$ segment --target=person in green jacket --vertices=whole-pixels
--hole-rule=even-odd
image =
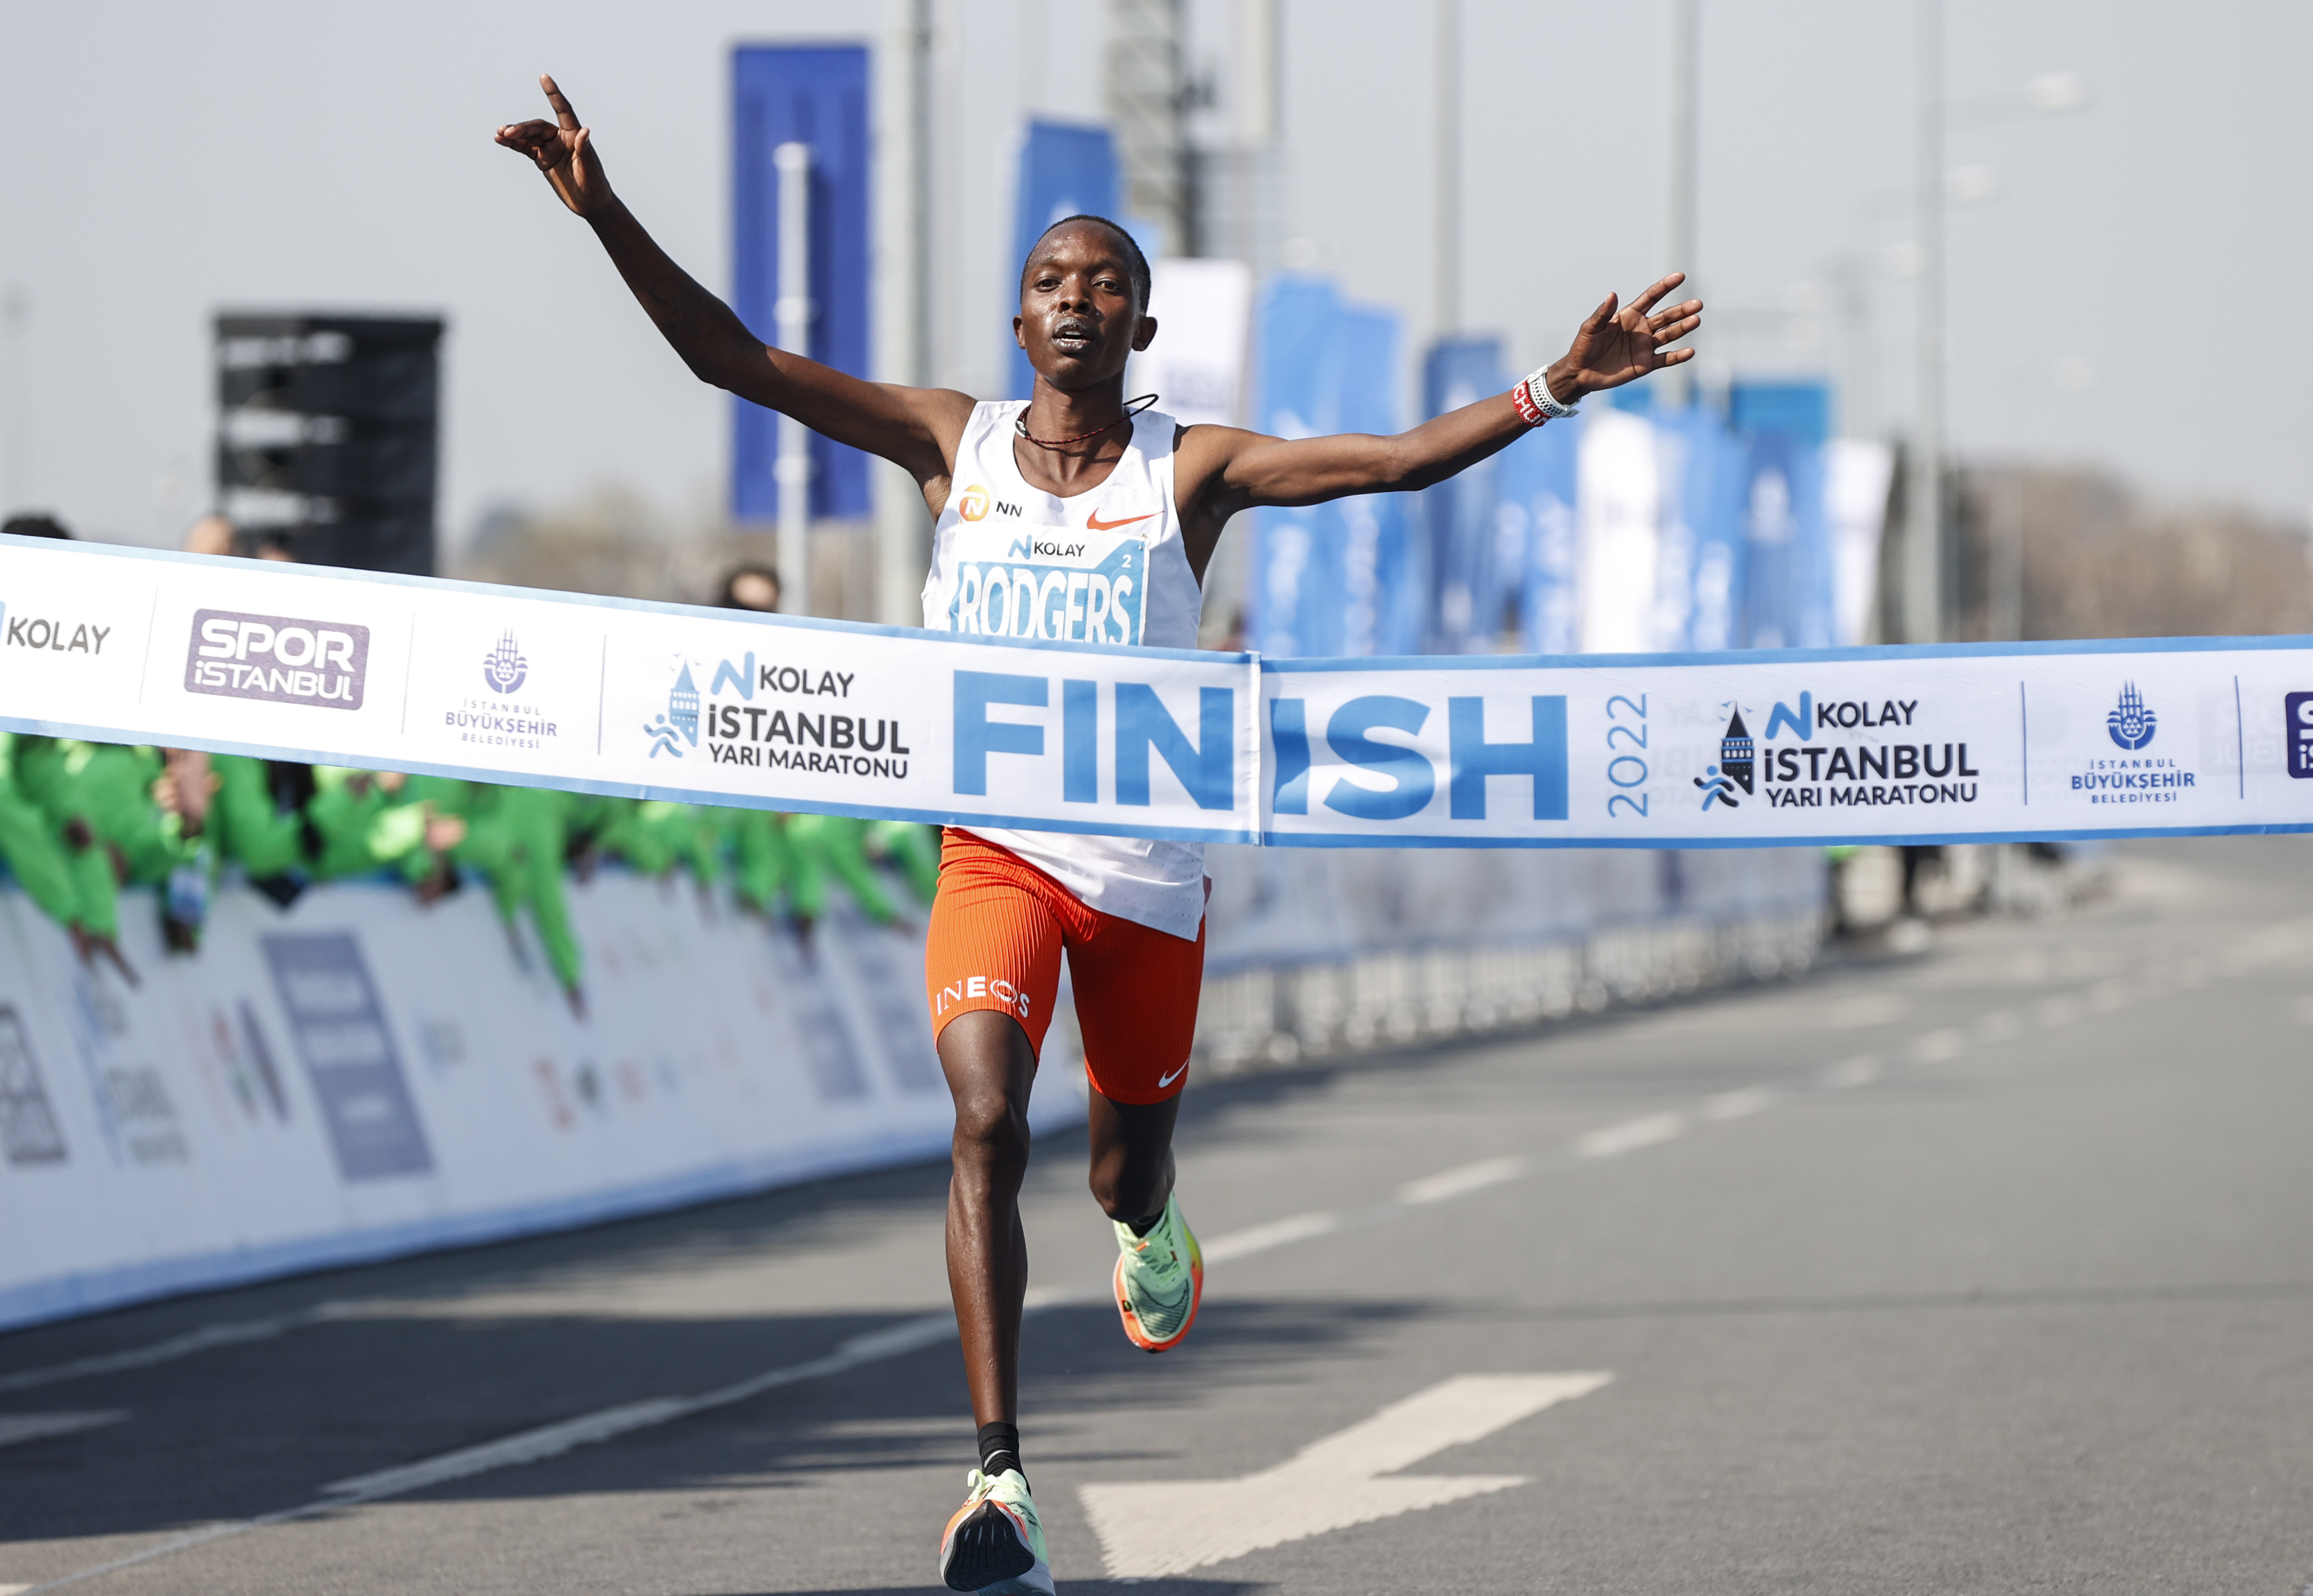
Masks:
[[[796,853],[787,837],[785,816],[773,811],[735,808],[717,811],[730,858],[734,895],[742,908],[769,917],[778,914],[781,898],[791,890],[796,870]]]
[[[866,821],[851,816],[802,814],[787,817],[787,830],[797,864],[790,902],[802,931],[808,934],[809,926],[824,914],[828,881],[840,881],[870,919],[879,925],[894,924],[899,916],[866,857]]]
[[[865,840],[869,858],[895,865],[921,905],[928,908],[937,892],[941,854],[938,829],[918,823],[894,820],[870,821]]]
[[[154,787],[165,772],[162,755],[154,749],[26,735],[18,737],[12,752],[19,787],[46,815],[66,846],[77,898],[76,941],[87,953],[105,953],[134,986],[136,978],[118,948],[118,892],[123,883],[163,887],[163,931],[170,947],[189,951],[198,940],[198,916],[176,914],[166,890],[180,865],[198,867],[202,851],[198,837],[187,838],[180,818],[161,809],[153,800]]]
[[[312,867],[318,881],[346,879],[383,871],[397,873],[428,898],[444,892],[451,856],[466,835],[466,822],[458,811],[469,802],[469,784],[435,778],[410,778],[399,772],[360,771],[333,767],[315,767],[316,792],[307,811],[321,845]]]
[[[563,884],[566,854],[579,802],[568,794],[547,789],[477,785],[473,789],[463,837],[453,852],[458,862],[478,870],[490,884],[497,908],[511,938],[515,938],[519,913],[527,909],[548,961],[576,1013],[584,1017],[581,951],[569,921]]]
[[[35,907],[79,939],[87,934],[81,916],[78,888],[63,838],[49,817],[21,788],[14,775],[16,735],[0,732],[0,857]]]

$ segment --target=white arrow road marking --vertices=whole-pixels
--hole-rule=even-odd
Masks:
[[[1083,1505],[1102,1543],[1112,1578],[1168,1576],[1282,1543],[1528,1483],[1525,1476],[1405,1477],[1393,1474],[1443,1450],[1477,1440],[1552,1406],[1584,1396],[1609,1382],[1608,1372],[1458,1376],[1388,1407],[1367,1420],[1313,1443],[1282,1464],[1238,1479],[1090,1485],[1078,1487]]]

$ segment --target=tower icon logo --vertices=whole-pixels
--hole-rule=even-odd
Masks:
[[[1725,775],[1737,784],[1746,795],[1754,793],[1755,750],[1753,741],[1737,706],[1734,709],[1721,741],[1719,765]]]
[[[670,692],[667,709],[643,729],[653,743],[649,758],[666,752],[678,759],[683,757],[685,742],[693,749],[698,745],[700,698],[688,662],[684,662]]]
[[[522,687],[526,680],[527,663],[511,630],[503,634],[497,645],[484,656],[482,671],[485,683],[491,690],[501,695],[510,694]]]
[[[2113,742],[2124,750],[2138,750],[2150,744],[2157,732],[2157,717],[2133,683],[2124,684],[2115,708],[2107,715],[2107,730]]]

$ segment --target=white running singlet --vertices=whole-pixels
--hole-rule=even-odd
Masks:
[[[1152,409],[1135,417],[1130,443],[1103,485],[1070,498],[1053,496],[1026,484],[1014,457],[1015,424],[1027,400],[976,404],[959,447],[950,495],[936,526],[930,569],[923,592],[925,627],[939,631],[1187,649],[1197,647],[1202,594],[1184,551],[1174,498],[1174,418]],[[1202,844],[972,827],[971,830],[1042,869],[1093,909],[1186,939],[1194,939],[1205,908]]]

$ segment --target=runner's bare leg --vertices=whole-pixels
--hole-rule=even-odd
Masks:
[[[1173,1137],[1180,1103],[1179,1094],[1150,1105],[1116,1102],[1095,1090],[1090,1093],[1089,1109],[1091,1150],[1089,1184],[1095,1200],[1111,1220],[1135,1225],[1160,1215],[1174,1187]]]
[[[1037,1063],[1027,1037],[1015,1020],[994,1010],[960,1014],[941,1031],[937,1047],[957,1109],[946,1223],[946,1261],[976,1424],[1016,1423],[1019,1336],[1029,1262],[1017,1199],[1030,1154],[1026,1111]],[[1090,1188],[1103,1210],[1113,1220],[1132,1224],[1161,1213],[1174,1186],[1172,1141],[1180,1098],[1143,1105],[1118,1103],[1094,1091],[1090,1095]]]
[[[1029,1260],[1017,1199],[1029,1156],[1028,1104],[1036,1066],[1035,1051],[1017,1022],[1000,1011],[981,1010],[960,1014],[941,1030],[937,1045],[957,1110],[945,1239],[948,1272],[976,1424],[1016,1423],[1019,1335]]]

